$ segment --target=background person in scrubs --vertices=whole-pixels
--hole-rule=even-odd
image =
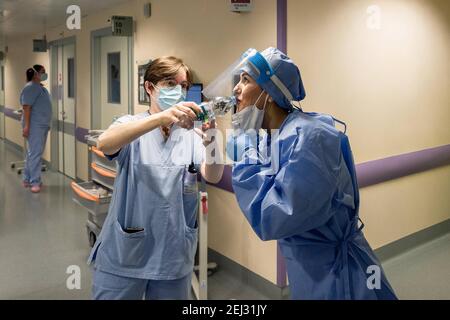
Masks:
[[[42,85],[42,81],[46,81],[48,77],[44,67],[40,65],[34,65],[33,68],[29,68],[26,72],[27,83],[23,89],[20,96],[20,103],[23,107],[22,125],[23,129],[23,137],[28,140],[28,147],[23,177],[23,184],[26,188],[31,187],[31,190],[34,194],[40,192],[42,184],[41,179],[41,159],[46,143],[52,117],[52,111],[51,98],[47,89]]]
[[[118,173],[115,182],[112,200],[107,218],[89,259],[94,266],[92,294],[94,299],[177,299],[189,299],[198,232],[196,214],[197,216],[198,193],[187,185],[196,181],[196,174],[191,173],[193,163],[208,182],[217,183],[221,178],[223,170],[222,160],[211,164],[205,162],[205,146],[213,141],[202,140],[193,130],[184,129],[191,127],[197,115],[192,111],[201,112],[200,108],[193,102],[183,102],[192,80],[189,68],[177,57],[165,57],[154,60],[148,67],[145,74],[145,88],[151,99],[150,109],[146,112],[133,116],[129,115],[118,119],[114,124],[99,137],[98,148],[111,158],[116,158],[118,163]]]
[[[240,81],[233,90],[239,104],[232,118],[232,124],[237,134],[229,139],[226,152],[237,162],[233,167],[232,184],[240,207],[257,235],[264,240],[279,240],[279,244],[286,261],[291,297],[295,299],[397,299],[395,294],[386,278],[378,261],[362,232],[363,224],[359,225],[359,194],[352,154],[347,136],[334,127],[335,119],[327,115],[303,112],[296,104],[306,96],[298,67],[284,53],[274,48],[269,48],[260,53],[253,49],[246,52],[245,58],[237,68],[240,75]],[[255,130],[265,129],[260,144],[256,144]]]

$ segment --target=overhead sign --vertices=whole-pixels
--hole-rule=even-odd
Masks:
[[[252,1],[250,0],[230,0],[230,10],[234,12],[248,12],[252,11]]]
[[[112,30],[112,35],[115,36],[132,36],[133,34],[133,17],[121,16],[112,16],[111,18]]]
[[[33,52],[46,52],[47,50],[47,44],[46,40],[37,39],[33,39]]]

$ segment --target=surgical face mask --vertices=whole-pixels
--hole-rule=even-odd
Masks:
[[[40,74],[40,80],[42,81],[46,81],[48,78],[48,74],[46,73],[42,73],[44,74]]]
[[[39,76],[40,81],[46,81],[48,78],[48,74],[46,73],[42,73],[42,74],[37,71],[37,70],[33,68],[33,69]]]
[[[267,96],[262,110],[257,107],[257,104],[264,92],[263,90],[260,95],[254,104],[250,106],[245,107],[243,110],[232,115],[232,126],[234,130],[240,129],[244,131],[251,129],[255,129],[258,132],[261,128],[264,117],[266,104],[267,104],[268,96]]]
[[[180,102],[184,101],[186,98],[186,91],[184,90],[183,89],[181,85],[178,85],[174,87],[160,88],[154,85],[154,87],[158,89],[158,96],[157,101],[160,108],[164,111]]]

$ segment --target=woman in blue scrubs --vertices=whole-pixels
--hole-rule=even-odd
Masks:
[[[197,214],[198,194],[191,184],[196,182],[196,170],[200,171],[205,180],[216,184],[221,178],[223,170],[222,161],[205,161],[205,146],[212,142],[202,138],[190,129],[200,109],[194,102],[183,102],[192,80],[189,68],[177,57],[165,57],[154,60],[148,67],[144,77],[146,90],[151,100],[149,112],[121,117],[99,137],[98,148],[112,159],[117,159],[118,169],[112,200],[107,218],[89,259],[94,266],[92,294],[94,299],[188,299],[189,295],[198,235]],[[214,123],[202,129],[214,128]]]
[[[26,71],[27,83],[23,89],[20,96],[20,103],[23,108],[22,124],[23,130],[23,137],[28,140],[28,147],[23,177],[23,184],[26,188],[31,187],[32,193],[40,193],[42,184],[41,179],[41,158],[44,151],[48,133],[52,117],[52,111],[51,98],[47,89],[42,85],[42,81],[46,81],[48,77],[44,67],[40,65],[35,65]]]
[[[239,205],[254,231],[262,240],[277,240],[286,261],[291,295],[292,299],[397,299],[395,294],[385,276],[379,262],[362,233],[363,224],[359,224],[359,193],[352,153],[347,136],[335,128],[335,119],[328,115],[303,112],[298,102],[306,96],[298,67],[282,52],[274,48],[268,48],[261,53],[253,49],[246,52],[236,71],[240,73],[240,81],[233,90],[239,105],[231,120],[236,134],[228,139],[227,152],[236,162],[233,168],[232,183]],[[261,128],[265,133],[257,144],[256,134]]]

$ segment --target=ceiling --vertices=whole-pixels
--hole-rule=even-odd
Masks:
[[[0,43],[11,38],[28,36],[29,35],[42,33],[43,36],[46,29],[65,24],[68,16],[66,12],[67,7],[74,4],[80,6],[82,17],[93,14],[107,8],[123,3],[133,1],[131,0],[0,0]]]

